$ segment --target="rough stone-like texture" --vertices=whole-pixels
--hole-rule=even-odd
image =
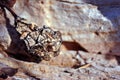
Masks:
[[[108,55],[92,54],[86,53],[82,51],[78,51],[77,54],[73,51],[74,52],[69,52],[65,51],[67,52],[61,52],[61,55],[60,55],[54,60],[48,61],[46,64],[44,61],[38,64],[37,63],[29,62],[22,61],[18,60],[8,57],[0,58],[0,62],[4,63],[9,66],[14,68],[18,68],[18,72],[13,77],[9,77],[8,79],[10,78],[16,80],[50,80],[118,80],[120,79],[119,74],[120,76],[120,67],[117,61],[116,57]],[[83,65],[87,65],[86,64],[90,66],[84,67],[80,67]],[[77,61],[73,63],[75,64],[70,63],[73,61]],[[72,53],[70,55],[66,54],[68,53]],[[63,59],[63,60],[64,61],[60,61],[60,59]],[[67,58],[67,60],[66,60],[63,58]],[[52,61],[52,63],[50,62]],[[64,56],[65,55],[67,56]],[[61,57],[62,56],[64,57]]]
[[[40,27],[45,24],[55,29],[57,29],[61,31],[63,35],[63,41],[71,42],[75,42],[77,43],[88,52],[101,53],[107,53],[115,55],[119,55],[120,51],[120,42],[119,21],[119,13],[120,9],[119,7],[120,1],[116,0],[111,0],[109,1],[105,0],[105,2],[98,0],[100,1],[94,0],[51,0],[27,0],[21,1],[23,0],[18,0],[16,4],[14,5],[13,10],[20,16],[25,18],[29,20],[29,21],[36,22]]]
[[[6,28],[4,23],[6,22],[2,18],[1,14],[0,17],[0,51],[0,62],[10,66],[14,68],[18,68],[18,73],[12,77],[8,78],[10,79],[21,80],[40,80],[38,79],[45,80],[120,80],[120,61],[119,57],[113,56],[111,55],[119,55],[120,57],[120,30],[119,32],[120,26],[120,15],[119,17],[120,9],[120,1],[118,0],[103,0],[105,1],[99,0],[17,0],[16,4],[13,6],[13,10],[20,16],[25,18],[30,21],[37,23],[41,28],[44,24],[49,26],[55,30],[59,30],[62,34],[63,38],[63,43],[61,51],[59,56],[53,58],[49,61],[41,61],[40,63],[28,62],[31,59],[28,59],[24,56],[21,57],[28,61],[23,61],[8,57],[6,55],[3,51],[9,47],[8,51],[6,52],[16,53],[20,51],[22,52],[20,49],[20,45],[18,40],[12,27]],[[7,12],[9,14],[7,15],[11,20],[10,19],[12,25],[13,23],[13,19],[11,15]],[[106,54],[109,53],[109,55],[104,55],[102,54]],[[18,56],[17,58],[18,58],[22,56]],[[11,46],[12,44],[13,48]],[[10,30],[11,32],[8,31]],[[100,53],[98,54],[95,53]]]

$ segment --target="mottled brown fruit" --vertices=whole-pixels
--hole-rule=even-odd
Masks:
[[[49,27],[44,26],[41,28],[36,24],[32,22],[27,22],[29,21],[25,19],[18,16],[17,15],[15,12],[5,5],[0,5],[4,8],[5,8],[14,16],[15,20],[15,24],[14,26],[16,27],[14,27],[16,31],[20,34],[20,38],[19,39],[24,42],[25,45],[18,46],[21,47],[25,47],[26,45],[26,50],[25,50],[28,56],[29,54],[31,57],[36,59],[37,61],[38,62],[43,59],[46,60],[50,60],[51,57],[54,57],[58,55],[60,50],[60,47],[62,42],[61,33],[59,31],[55,31]]]
[[[54,57],[58,55],[59,53],[60,47],[62,42],[61,33],[59,31],[55,31],[53,30],[49,27],[44,26],[41,28],[40,28],[36,25],[34,25],[30,22],[29,22],[24,19],[17,18],[19,19],[15,22],[17,22],[16,30],[21,34],[21,40],[24,40],[25,44],[26,44],[28,53],[30,53],[30,55],[37,56],[42,59],[46,60],[50,60],[51,57]],[[32,25],[32,29],[31,27]]]

